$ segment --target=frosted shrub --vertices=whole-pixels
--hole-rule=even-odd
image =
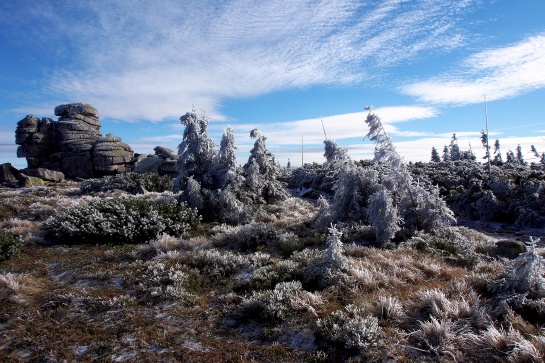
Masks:
[[[373,316],[365,314],[363,309],[355,305],[347,305],[344,309],[333,311],[330,315],[323,319],[318,319],[316,323],[318,331],[323,337],[332,342],[343,344],[347,348],[369,349],[376,346],[381,330],[378,324],[378,319]]]
[[[437,356],[442,356],[447,355],[453,358],[456,356],[457,351],[465,346],[467,339],[467,332],[464,326],[452,321],[453,320],[445,319],[439,320],[433,317],[429,321],[419,322],[419,329],[412,333],[410,337],[411,341],[415,342],[418,346]]]
[[[270,290],[255,292],[249,298],[244,298],[239,305],[239,309],[242,314],[249,317],[284,320],[295,313],[309,313],[315,316],[317,308],[321,307],[324,303],[320,295],[311,293],[306,291],[302,288],[301,282],[296,281],[278,283],[274,290]]]
[[[332,270],[341,271],[346,271],[349,267],[349,261],[347,257],[343,253],[344,248],[342,242],[340,238],[343,234],[334,226],[329,227],[329,235],[326,240],[327,246],[325,259],[325,263],[328,269]]]
[[[387,296],[380,296],[377,301],[375,305],[375,313],[380,319],[384,320],[399,321],[405,316],[405,312],[403,307],[399,299],[395,297]]]
[[[501,281],[493,284],[490,287],[491,290],[497,292],[506,292],[529,293],[538,297],[545,297],[545,261],[542,256],[538,255],[535,246],[541,240],[530,237],[528,245],[528,251],[520,254],[517,258],[506,263],[504,273]]]
[[[146,280],[146,284],[151,285],[150,290],[152,296],[171,298],[183,300],[187,304],[194,301],[195,297],[186,290],[185,286],[189,279],[189,275],[181,270],[181,265],[177,264],[168,268],[161,262],[152,262],[148,267],[147,274],[143,276]]]
[[[289,195],[283,184],[277,179],[280,174],[280,167],[275,161],[274,156],[266,147],[265,141],[266,137],[257,129],[253,129],[250,134],[251,138],[256,140],[250,154],[248,161],[243,167],[246,179],[246,188],[247,196],[257,204],[267,204],[287,199]]]
[[[152,195],[148,197],[127,196],[121,198],[99,199],[93,200],[87,205],[68,207],[49,218],[44,224],[45,229],[54,237],[65,242],[77,243],[82,242],[113,243],[140,243],[148,241],[161,233],[166,233],[173,236],[181,236],[187,233],[199,223],[200,218],[195,210],[189,208],[183,203],[178,203],[173,196],[163,195],[156,197]]]
[[[244,268],[253,269],[264,265],[270,262],[270,257],[268,254],[260,253],[259,252],[247,255],[236,253],[229,251],[221,251],[214,249],[197,251],[190,255],[189,265],[198,269],[209,277],[224,277],[237,272]]]
[[[264,266],[254,271],[251,275],[249,282],[250,286],[254,289],[269,289],[281,282],[296,280],[300,274],[299,270],[302,266],[298,263],[291,260],[282,260],[275,264]]]
[[[399,217],[397,209],[393,203],[390,193],[385,190],[381,190],[372,195],[369,201],[369,206],[367,210],[369,221],[375,230],[376,234],[377,243],[381,245],[392,239],[397,231],[400,230],[400,225],[403,221],[401,217]]]
[[[3,230],[0,230],[0,262],[7,260],[19,254],[22,243],[22,237],[16,237],[10,234]]]
[[[0,304],[4,305],[9,302],[14,303],[26,303],[29,296],[36,295],[40,290],[38,282],[33,276],[26,274],[5,273],[7,274],[0,274]]]
[[[143,191],[143,190],[151,192],[160,192],[171,191],[173,187],[173,183],[170,177],[166,176],[161,176],[155,173],[146,173],[142,174],[136,173],[125,173],[111,176],[106,176],[96,179],[90,179],[83,181],[80,185],[80,191],[85,194],[110,191],[115,190],[121,190],[135,194]]]
[[[280,244],[289,240],[296,238],[294,234],[275,227],[269,226],[263,223],[253,223],[239,226],[232,226],[222,225],[214,229],[213,232],[216,232],[217,244],[221,246],[228,246],[243,251],[254,251],[259,248],[271,244]]]
[[[479,335],[475,334],[468,334],[469,352],[474,358],[479,358],[487,360],[517,362],[542,362],[545,357],[545,342],[543,336],[534,336],[528,340],[519,332],[512,327],[506,330],[500,327],[499,329],[494,326],[489,326],[484,332]]]

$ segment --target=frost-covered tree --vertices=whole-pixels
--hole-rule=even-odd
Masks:
[[[431,156],[431,162],[440,162],[441,160],[440,156],[436,148],[434,147],[432,147]]]
[[[462,155],[459,147],[457,142],[458,138],[457,138],[455,133],[453,133],[453,137],[452,135],[449,151],[450,149],[450,160],[455,161],[462,159]]]
[[[395,216],[398,210],[402,214],[398,217],[394,217],[396,222],[400,224],[403,220],[403,230],[407,233],[422,229],[428,231],[455,222],[453,212],[447,207],[445,202],[434,192],[426,190],[418,183],[414,181],[402,159],[397,152],[389,135],[385,132],[380,119],[377,115],[369,113],[365,121],[369,127],[369,131],[366,137],[375,142],[375,161],[385,165],[386,172],[382,179],[382,184],[389,194],[377,195],[375,203],[393,210],[381,212],[385,215]],[[373,226],[377,233],[377,240],[380,235],[382,241],[388,233],[381,231],[390,231],[395,229],[391,221],[377,218]]]
[[[529,293],[539,298],[545,297],[545,259],[536,252],[536,244],[541,240],[529,236],[528,251],[520,254],[518,257],[506,264],[502,281],[491,286],[492,290],[498,292],[504,292],[508,291],[520,293]]]
[[[340,146],[337,142],[330,140],[324,140],[324,155],[326,159],[326,167],[331,169],[331,173],[336,179],[332,188],[334,194],[332,203],[330,204],[323,200],[321,204],[321,208],[316,220],[318,225],[327,225],[331,223],[351,221],[360,221],[366,219],[366,206],[369,196],[378,190],[378,176],[376,172],[370,168],[363,168],[357,165],[349,156],[346,149]]]
[[[445,145],[443,151],[442,161],[447,162],[451,160],[450,156],[450,152],[449,147]]]
[[[374,226],[377,240],[377,243],[381,245],[390,240],[396,235],[394,234],[402,228],[400,226],[403,221],[399,215],[390,193],[386,190],[383,189],[375,193],[370,197],[369,206],[367,210],[368,214],[369,222]]]
[[[193,110],[180,117],[180,121],[185,127],[182,141],[178,148],[178,153],[179,157],[176,165],[179,175],[175,181],[174,186],[174,191],[176,192],[185,190],[188,178],[191,178],[198,182],[204,187],[210,186],[213,182],[213,177],[212,173],[215,169],[216,155],[214,142],[207,137],[208,118],[204,115],[199,118],[196,113],[195,108]]]
[[[494,155],[494,159],[492,160],[492,164],[497,166],[501,166],[503,164],[502,155],[501,157],[500,143],[498,139],[497,138],[494,144],[494,149],[493,151]]]
[[[218,184],[217,189],[224,189],[228,186],[237,186],[240,182],[240,177],[236,162],[236,149],[233,129],[230,126],[225,129],[222,137],[217,163]]]
[[[258,203],[270,203],[286,199],[288,194],[284,187],[277,178],[281,172],[280,168],[274,159],[274,155],[267,150],[265,142],[266,138],[257,128],[250,132],[250,137],[256,140],[250,154],[248,161],[243,167],[246,178],[246,186],[249,193],[249,197]]]
[[[516,153],[516,158],[519,164],[522,165],[527,165],[527,163],[525,161],[523,156],[522,149],[521,145],[520,144],[517,146]]]
[[[506,154],[506,162],[510,164],[513,164],[518,165],[519,163],[518,159],[517,158],[512,150],[509,150]]]

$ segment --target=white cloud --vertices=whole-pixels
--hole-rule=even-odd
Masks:
[[[426,52],[450,50],[463,44],[464,36],[459,27],[462,13],[468,10],[473,1],[457,2],[433,0],[419,2],[387,1],[366,3],[350,0],[326,0],[263,1],[257,0],[218,2],[214,0],[198,2],[162,1],[160,6],[148,1],[127,1],[80,3],[66,2],[59,5],[32,3],[32,9],[19,9],[27,16],[29,41],[40,42],[55,50],[61,68],[46,71],[53,77],[45,80],[45,92],[57,94],[57,98],[87,102],[98,108],[103,116],[126,121],[143,120],[159,121],[176,117],[192,104],[205,110],[212,119],[224,119],[219,107],[224,100],[259,95],[273,91],[327,84],[348,84],[374,78],[386,68]]]
[[[423,102],[438,104],[469,104],[483,102],[483,94],[490,100],[495,100],[517,96],[519,94],[545,87],[545,35],[537,35],[528,38],[517,44],[505,47],[483,51],[471,56],[464,62],[463,67],[446,75],[415,83],[403,87],[403,92],[416,97]]]
[[[367,134],[367,127],[365,123],[367,112],[359,112],[346,114],[328,116],[320,118],[255,125],[256,124],[237,124],[234,131],[238,134],[243,134],[245,138],[252,129],[258,127],[264,134],[268,138],[268,142],[280,145],[300,144],[302,136],[305,143],[311,144],[316,143],[321,144],[325,138],[324,131],[329,139],[340,140],[357,137],[362,138]],[[436,110],[430,107],[406,106],[399,106],[395,107],[386,107],[375,109],[373,112],[380,116],[385,127],[389,132],[397,130],[392,124],[419,119],[425,119],[435,117],[437,114]]]

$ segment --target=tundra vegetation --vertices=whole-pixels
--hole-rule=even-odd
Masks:
[[[180,118],[185,129],[178,152],[176,180],[153,174],[128,173],[80,182],[64,181],[37,187],[0,189],[0,361],[39,361],[328,362],[417,362],[479,361],[542,362],[545,358],[545,266],[541,245],[545,216],[545,185],[543,164],[526,165],[517,158],[494,158],[490,169],[459,148],[454,135],[442,158],[434,147],[430,163],[404,163],[377,115],[370,112],[365,122],[369,130],[366,137],[375,142],[375,160],[353,161],[345,149],[332,140],[324,140],[324,163],[282,169],[266,146],[266,136],[254,129],[249,136],[256,141],[244,166],[237,166],[233,129],[226,128],[219,149],[207,135],[208,119],[192,110]]]

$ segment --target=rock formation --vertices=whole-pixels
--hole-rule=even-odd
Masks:
[[[165,147],[159,146],[154,148],[155,155],[148,155],[144,154],[139,156],[133,171],[137,173],[157,173],[160,175],[167,175],[173,178],[177,177],[179,173],[176,169],[176,163],[179,156],[173,151]]]
[[[47,118],[38,119],[32,115],[27,116],[17,123],[16,136],[16,144],[20,145],[17,151],[17,157],[26,157],[29,169],[41,168],[61,172],[68,177],[90,178],[107,174],[113,174],[130,170],[133,162],[133,150],[126,144],[121,142],[120,138],[109,135],[102,137],[98,111],[90,105],[82,103],[58,105],[53,112],[59,117],[57,122]]]

